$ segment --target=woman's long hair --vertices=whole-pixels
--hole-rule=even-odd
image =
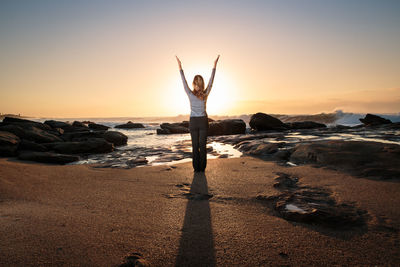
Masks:
[[[206,99],[207,95],[206,97],[205,90],[205,86],[203,78],[201,75],[197,75],[194,77],[193,84],[193,89],[192,93],[198,98],[202,100]]]

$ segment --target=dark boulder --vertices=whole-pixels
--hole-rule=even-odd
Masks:
[[[51,130],[51,127],[48,125],[40,122],[30,121],[32,120],[21,119],[10,117],[5,117],[3,120],[2,126],[3,125],[16,125],[22,127],[20,128],[25,128],[31,126],[35,126],[35,127],[46,131]]]
[[[114,151],[114,145],[102,138],[94,138],[86,141],[81,141],[61,142],[44,144],[49,150],[53,150],[56,152],[64,154],[79,154],[102,153],[106,153]]]
[[[163,123],[160,125],[161,129],[164,129],[168,131],[168,133],[172,134],[189,133],[188,123],[182,122],[184,123]],[[187,128],[186,126],[187,124]]]
[[[171,132],[167,129],[156,129],[156,133],[159,135],[167,134],[171,134]]]
[[[130,121],[128,123],[119,125],[117,125],[113,128],[131,129],[136,128],[145,128],[143,124],[139,123],[134,123]]]
[[[208,134],[209,136],[224,135],[240,134],[244,134],[246,129],[246,125],[244,121],[240,119],[227,119],[225,120],[213,121],[209,123],[209,127]]]
[[[104,133],[104,139],[111,143],[112,143],[116,146],[122,145],[126,145],[127,143],[128,137],[122,133],[115,131],[108,131]]]
[[[359,119],[362,123],[368,126],[372,126],[384,124],[388,124],[393,123],[389,120],[376,115],[370,114],[365,114],[367,115],[363,118]]]
[[[60,137],[48,131],[43,130],[36,127],[36,126],[29,125],[24,128],[25,135],[24,136],[25,139],[39,143],[58,142],[64,141],[60,138]]]
[[[91,122],[88,125],[89,129],[98,130],[106,130],[110,128],[110,127],[104,125],[98,124]]]
[[[44,122],[47,126],[48,125],[52,128],[59,128],[63,129],[71,126],[71,124],[65,122],[53,120],[47,120]]]
[[[79,156],[71,155],[60,154],[48,152],[41,152],[25,151],[21,151],[18,156],[19,159],[24,160],[39,162],[48,163],[64,164],[76,161],[80,160]]]
[[[311,121],[304,121],[300,122],[290,122],[285,124],[291,129],[310,129],[320,128],[324,128],[328,127],[324,124]]]
[[[14,134],[9,132],[4,131],[0,131],[0,156],[12,156],[16,155],[16,152],[18,148],[18,146],[20,142],[20,138]]]
[[[272,116],[268,115],[264,113],[256,113],[251,116],[249,124],[251,128],[257,130],[257,131],[270,130],[286,130],[288,127],[283,122],[276,118]]]
[[[72,126],[77,127],[82,127],[87,128],[88,126],[88,125],[78,121],[74,121],[72,124]]]
[[[20,138],[24,138],[25,136],[25,132],[24,130],[21,126],[10,124],[6,125],[4,125],[0,126],[0,131],[5,131],[10,132],[16,135]]]
[[[28,140],[22,139],[19,144],[18,149],[18,150],[22,150],[37,151],[43,152],[48,150],[44,145],[40,144],[38,144],[34,142]]]

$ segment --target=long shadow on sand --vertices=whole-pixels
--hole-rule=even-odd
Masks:
[[[182,235],[180,241],[178,256],[177,255],[175,266],[215,266],[215,254],[213,234],[211,222],[211,217],[209,201],[210,196],[208,190],[207,180],[204,173],[194,173],[194,175],[189,194],[187,194],[188,198],[187,206],[182,231]]]

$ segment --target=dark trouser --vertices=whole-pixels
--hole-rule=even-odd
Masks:
[[[207,155],[206,146],[208,129],[209,125],[207,116],[200,117],[190,117],[190,122],[189,126],[192,142],[192,156],[193,162],[192,160],[193,167],[195,171],[204,171],[206,167],[207,161]]]

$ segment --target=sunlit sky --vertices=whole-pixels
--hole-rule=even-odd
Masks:
[[[337,109],[351,112],[400,113],[400,1],[336,0],[307,1],[303,0],[215,1],[113,1],[1,0],[0,5],[0,112],[45,117],[171,116],[190,113],[189,102],[182,85],[175,56],[180,57],[189,85],[196,74],[202,75],[207,84],[216,55],[221,54],[213,86],[207,104],[207,114],[224,115],[252,114],[259,111],[267,113],[308,114],[333,111]]]

